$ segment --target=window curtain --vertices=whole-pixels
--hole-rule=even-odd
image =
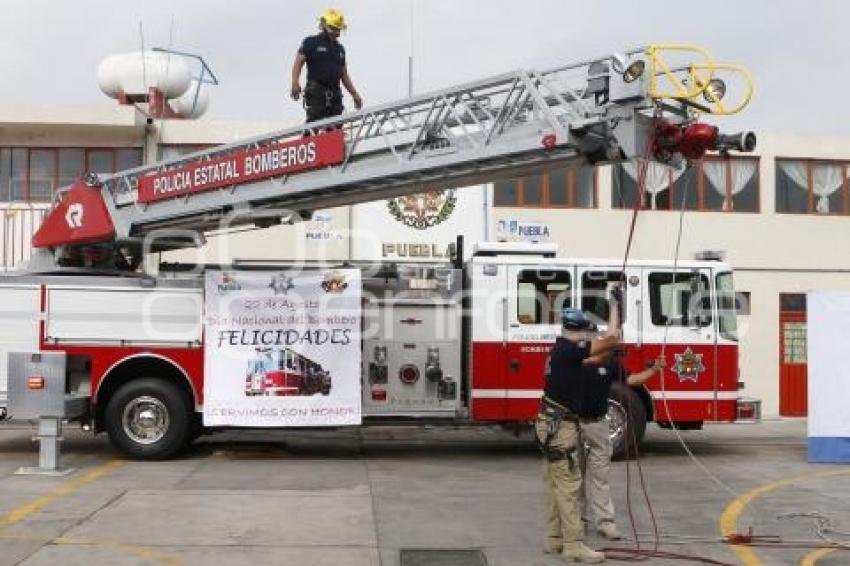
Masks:
[[[646,167],[644,184],[645,191],[651,195],[651,209],[656,210],[656,198],[659,193],[668,188],[684,173],[685,169],[674,169],[666,165],[650,161]],[[644,160],[640,158],[621,164],[628,176],[637,183],[641,164]]]
[[[724,197],[722,208],[723,212],[734,210],[733,197],[738,194],[745,188],[756,172],[758,162],[754,160],[735,160],[728,162],[731,170],[730,194],[726,193],[726,173],[727,161],[706,160],[703,164],[703,170],[710,185],[715,191]]]
[[[813,192],[818,198],[815,208],[818,213],[825,214],[830,212],[829,203],[829,197],[841,188],[843,183],[843,167],[839,165],[816,165],[813,169],[812,182],[813,180]]]
[[[843,181],[843,168],[839,165],[814,165],[813,169],[812,182],[814,195],[818,197],[815,208],[816,212],[823,214],[830,213],[829,197],[842,187]],[[798,161],[778,161],[780,169],[803,191],[808,191],[807,162]]]

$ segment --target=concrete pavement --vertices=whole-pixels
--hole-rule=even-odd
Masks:
[[[203,438],[183,457],[169,462],[118,462],[105,439],[70,430],[63,447],[65,463],[79,469],[72,477],[56,478],[12,475],[15,469],[36,459],[29,427],[0,426],[0,565],[273,564],[398,566],[400,549],[480,549],[491,566],[560,564],[558,559],[542,554],[543,504],[540,460],[528,437],[517,438],[499,429],[392,428],[324,431],[236,431]],[[650,426],[641,465],[616,463],[611,476],[621,530],[630,531],[625,477],[631,477],[631,508],[640,532],[652,529],[638,480],[642,471],[666,551],[695,554],[724,562],[752,564],[753,557],[718,542],[721,516],[740,530],[753,526],[755,533],[805,541],[816,539],[813,518],[781,516],[788,513],[817,512],[829,517],[837,530],[850,531],[850,468],[805,463],[805,421],[776,421],[753,425],[723,425],[681,434],[698,458],[699,465],[687,458],[673,433]],[[813,548],[747,548],[762,564],[798,564]],[[732,517],[728,505],[737,497],[763,485],[763,490]],[[828,553],[816,563],[826,565],[850,563],[850,550]],[[591,546],[627,546],[606,543],[591,535]],[[689,562],[653,559],[650,564],[681,564]]]

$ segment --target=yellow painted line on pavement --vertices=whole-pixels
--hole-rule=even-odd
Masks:
[[[40,541],[53,544],[78,545],[86,545],[110,548],[124,553],[138,556],[168,566],[180,566],[184,563],[180,560],[147,548],[114,541],[104,541],[32,535],[2,532],[6,528],[20,522],[30,515],[36,512],[62,497],[72,494],[87,485],[119,468],[126,463],[122,460],[111,460],[70,481],[61,484],[49,493],[11,511],[0,518],[0,539]]]
[[[167,566],[183,566],[183,562],[177,558],[148,548],[115,541],[88,539],[79,539],[68,537],[54,537],[46,535],[29,534],[31,535],[0,533],[0,540],[17,540],[41,542],[58,545],[92,546],[112,549],[125,554],[133,555]]]
[[[737,522],[740,515],[747,506],[754,500],[772,491],[797,483],[819,478],[840,475],[850,475],[850,470],[842,469],[838,470],[831,470],[804,474],[765,484],[752,489],[741,495],[728,504],[721,515],[719,523],[722,536],[727,537],[737,532]],[[745,545],[731,545],[732,549],[741,561],[744,566],[760,566],[764,564],[752,548]]]
[[[0,529],[4,528],[19,522],[28,516],[62,497],[73,493],[88,484],[124,465],[124,460],[113,460],[93,469],[80,477],[62,484],[46,495],[40,497],[30,503],[17,508],[9,512],[0,519]]]
[[[800,563],[801,566],[815,566],[816,562],[821,558],[840,549],[838,548],[822,548],[808,554],[804,556]]]

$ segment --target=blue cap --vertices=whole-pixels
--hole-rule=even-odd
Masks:
[[[561,311],[561,321],[564,328],[570,330],[596,330],[596,325],[589,319],[588,319],[584,312],[579,309],[568,307],[564,307]]]

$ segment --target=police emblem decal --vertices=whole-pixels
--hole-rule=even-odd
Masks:
[[[674,354],[675,361],[672,368],[674,372],[678,375],[680,382],[691,381],[696,383],[700,374],[705,371],[702,354],[695,354],[688,346],[685,351],[680,354]]]
[[[295,288],[292,278],[284,275],[275,275],[267,286],[273,290],[275,295],[284,294],[282,295],[287,295],[289,290]]]

